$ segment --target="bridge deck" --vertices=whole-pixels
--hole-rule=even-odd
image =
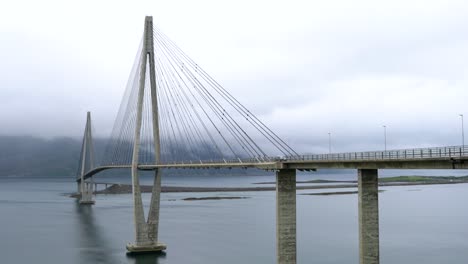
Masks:
[[[457,157],[452,158],[446,157],[448,158],[432,158],[410,159],[391,159],[369,160],[301,160],[284,162],[284,168],[299,169],[308,169],[312,168],[317,169],[468,169],[468,157]]]
[[[142,164],[137,167],[141,170],[154,170],[159,168],[168,169],[206,169],[254,168],[266,170],[291,169],[307,170],[324,169],[430,169],[468,169],[468,147],[452,146],[450,147],[426,148],[399,150],[363,152],[305,155],[299,156],[268,158],[263,161],[256,160],[204,161],[198,163],[190,162],[185,162],[165,164]],[[131,168],[130,164],[126,165],[106,165],[97,167],[87,172],[84,178],[86,179],[102,171],[112,169],[126,169]]]

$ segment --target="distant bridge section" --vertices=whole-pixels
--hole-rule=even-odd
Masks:
[[[285,157],[283,164],[286,168],[303,169],[363,169],[468,169],[468,148],[465,146],[447,146],[445,147],[421,148],[379,151],[351,152],[346,153],[318,154]]]

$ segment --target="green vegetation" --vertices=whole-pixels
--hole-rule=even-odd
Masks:
[[[401,176],[393,177],[379,178],[379,182],[382,183],[406,182],[427,182],[434,183],[461,182],[468,182],[468,176],[454,177],[456,176],[417,176],[413,175],[415,176]]]
[[[191,197],[182,199],[182,200],[187,201],[191,201],[208,200],[222,200],[229,199],[227,200],[238,199],[247,199],[250,197],[225,197],[218,196],[214,197]]]
[[[358,191],[344,191],[340,192],[327,192],[309,193],[304,193],[299,195],[311,195],[320,196],[337,195],[341,195],[354,194],[358,194]],[[377,192],[381,193],[385,191],[386,190],[380,190]]]

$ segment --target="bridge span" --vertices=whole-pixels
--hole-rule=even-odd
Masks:
[[[357,169],[358,183],[358,196],[360,252],[361,263],[371,264],[379,262],[378,175],[378,169],[468,169],[468,148],[461,146],[449,146],[445,147],[425,148],[396,150],[304,155],[284,157],[267,157],[262,161],[250,159],[246,160],[198,161],[175,162],[168,164],[138,164],[138,170],[179,169],[194,169],[251,168],[276,171],[277,215],[277,244],[278,263],[295,263],[296,251],[296,197],[296,170],[339,169]],[[89,171],[76,181],[79,183],[91,177],[102,171],[112,169],[130,169],[132,164],[127,165],[115,165],[99,166]]]
[[[113,169],[130,169],[132,181],[132,196],[134,211],[135,242],[127,245],[127,250],[132,253],[165,251],[167,246],[158,240],[160,200],[162,171],[172,169],[221,169],[238,168],[271,170],[276,172],[276,258],[278,264],[296,264],[296,170],[339,169],[357,169],[358,186],[359,238],[359,252],[360,264],[378,264],[380,260],[379,232],[378,169],[468,169],[468,149],[464,146],[456,146],[379,151],[300,155],[225,89],[157,28],[153,28],[153,17],[146,17],[142,40],[106,150],[99,162],[95,161],[90,113],[88,112],[76,181],[81,204],[86,205],[94,204],[93,195],[93,177],[103,171]],[[144,211],[138,175],[141,170],[154,171],[154,181],[147,219]]]
[[[142,170],[173,169],[211,169],[254,168],[264,170],[270,170],[291,169],[312,171],[319,169],[468,169],[468,147],[464,146],[445,146],[447,147],[420,148],[380,151],[350,152],[345,153],[315,154],[281,157],[265,157],[261,160],[246,159],[242,160],[216,160],[194,161],[185,161],[162,164],[139,164],[137,169]],[[131,169],[131,164],[125,165],[108,165],[95,167],[83,175],[83,181],[104,170],[117,169]],[[81,177],[76,179],[77,182],[81,182]]]

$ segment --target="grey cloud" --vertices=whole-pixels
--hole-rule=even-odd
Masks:
[[[3,16],[1,41],[0,118],[0,134],[31,134],[45,136],[81,136],[86,112],[91,110],[97,135],[105,136],[110,133],[141,36],[144,14],[154,12],[155,20],[162,30],[171,37],[194,59],[250,109],[299,150],[306,152],[327,152],[327,133],[332,132],[335,151],[378,149],[382,147],[382,123],[389,127],[389,145],[393,148],[459,144],[459,113],[468,112],[464,98],[468,98],[467,80],[468,66],[468,33],[466,13],[468,4],[455,1],[393,1],[389,4],[372,1],[328,1],[324,3],[305,1],[276,2],[266,1],[238,1],[236,5],[201,2],[195,6],[192,2],[178,3],[141,1],[130,5],[112,2],[113,10],[108,10],[109,2],[98,3],[84,1],[64,20],[60,12],[69,9],[60,3],[54,13],[38,6],[39,14],[26,14],[21,21],[14,17],[23,9],[12,3],[11,13]],[[186,5],[180,16],[173,15],[181,4]],[[46,0],[45,5],[58,4]],[[144,11],[134,6],[146,6]]]

